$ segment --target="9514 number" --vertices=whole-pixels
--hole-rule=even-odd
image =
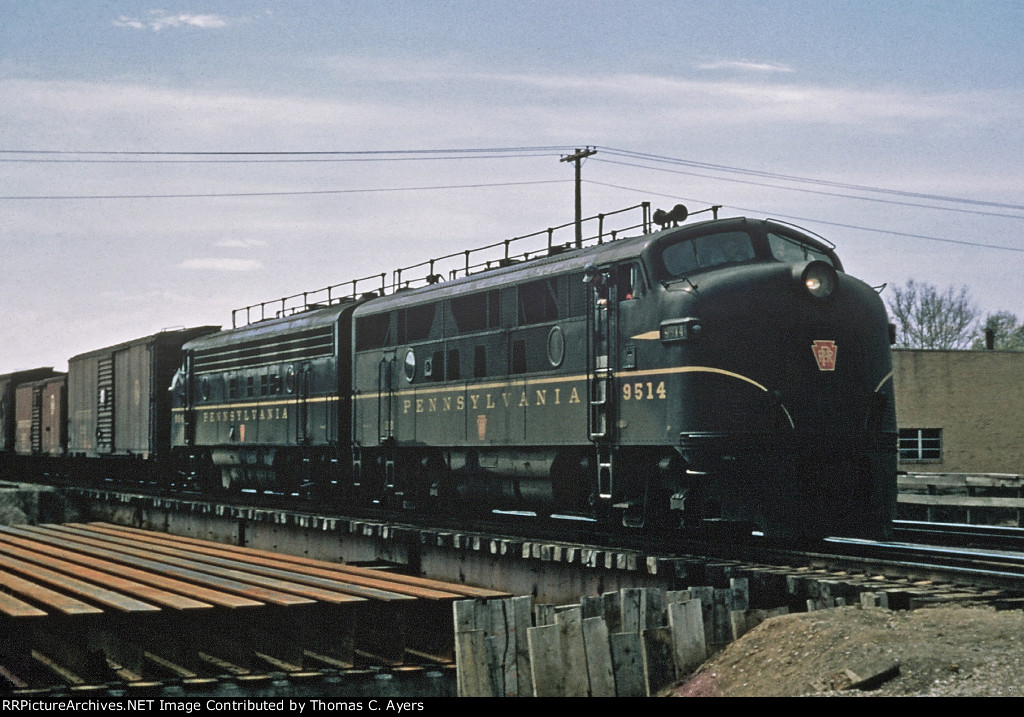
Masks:
[[[653,382],[644,382],[622,383],[622,400],[626,401],[637,400],[654,400],[656,399],[665,400],[667,395],[664,380],[656,384]]]

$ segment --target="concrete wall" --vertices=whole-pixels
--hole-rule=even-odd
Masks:
[[[935,462],[900,462],[899,469],[911,472],[961,472],[1024,473],[1024,352],[1004,351],[956,351],[896,349],[893,356],[897,420],[899,428],[942,428],[942,458]]]

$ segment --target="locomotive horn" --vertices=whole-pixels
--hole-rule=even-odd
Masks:
[[[683,204],[676,204],[670,212],[659,209],[654,212],[653,217],[654,222],[665,228],[671,223],[677,225],[685,220],[688,216],[688,210]]]

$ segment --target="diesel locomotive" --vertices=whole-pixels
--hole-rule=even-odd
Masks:
[[[445,277],[437,272],[439,259],[423,263],[424,278],[409,282],[409,270],[396,270],[392,283],[366,292],[366,279],[276,304],[246,306],[250,324],[188,340],[172,388],[170,443],[175,457],[204,491],[269,490],[315,494],[323,500],[378,503],[413,510],[515,511],[589,519],[634,528],[738,525],[778,537],[886,536],[894,513],[897,438],[890,347],[894,334],[877,291],[846,273],[832,245],[802,229],[766,219],[716,218],[687,224],[684,207],[653,215],[644,203],[641,222],[630,230],[605,232],[603,214],[591,240],[557,244],[547,229],[547,244],[530,254],[511,251],[515,239],[496,244],[500,257],[476,264],[473,251],[444,257],[461,263]]]

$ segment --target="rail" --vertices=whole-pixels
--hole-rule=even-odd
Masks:
[[[581,227],[597,227],[580,241],[556,242],[555,233],[577,226],[575,221],[471,249],[452,253],[393,270],[390,286],[385,272],[239,308],[232,311],[232,328],[339,304],[437,283],[445,280],[445,271],[449,280],[545,256],[549,256],[581,248],[589,244],[601,245],[606,241],[614,241],[624,232],[640,229],[646,234],[652,229],[650,201],[581,219]],[[641,222],[608,229],[605,221],[640,209],[642,214]],[[519,250],[522,245],[517,243],[546,236],[546,244],[537,244],[536,248]],[[374,288],[367,288],[371,281]]]

